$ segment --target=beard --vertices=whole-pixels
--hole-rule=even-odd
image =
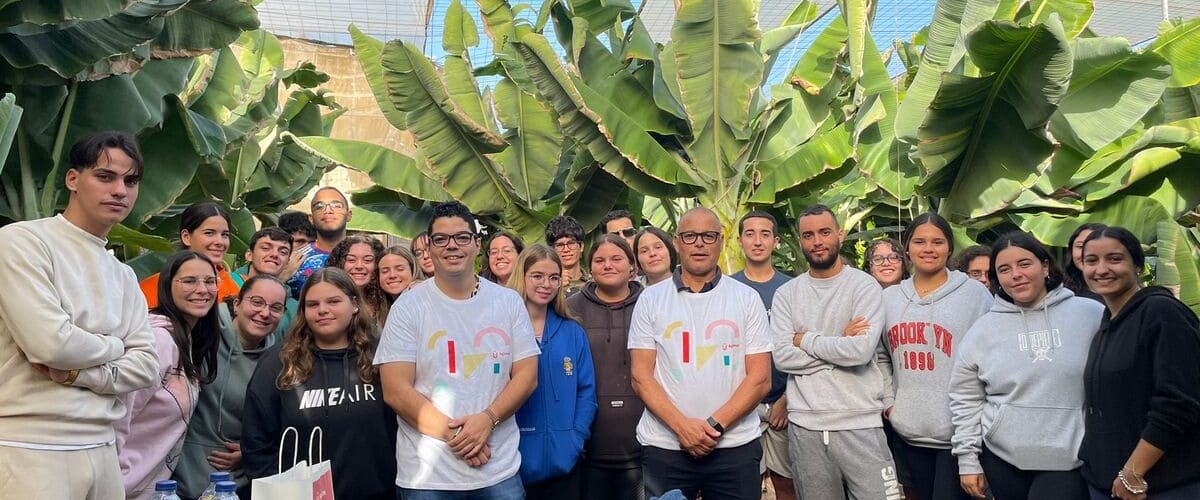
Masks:
[[[816,270],[823,271],[832,268],[840,258],[840,254],[835,251],[829,251],[827,256],[824,260],[819,260],[807,251],[802,249],[805,259],[811,268]],[[840,244],[838,246],[840,249]]]
[[[334,228],[330,229],[324,228],[317,226],[317,232],[320,238],[326,240],[340,240],[345,234],[347,225],[347,221],[343,220],[341,224]]]

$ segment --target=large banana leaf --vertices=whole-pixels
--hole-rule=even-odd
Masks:
[[[505,137],[511,146],[496,156],[498,163],[512,181],[517,197],[525,202],[527,207],[532,207],[534,202],[542,198],[550,188],[558,169],[563,140],[551,110],[534,96],[525,93],[512,81],[505,79],[498,83],[495,90],[496,108],[500,122],[507,131]]]
[[[987,21],[968,37],[967,45],[974,64],[989,74],[980,78],[947,74],[919,131],[920,142],[915,156],[926,169],[927,175],[922,184],[923,192],[947,197],[940,210],[946,215],[957,218],[982,216],[1003,208],[1038,179],[1038,167],[1050,156],[1052,148],[1040,132],[1065,94],[1072,71],[1070,48],[1056,14],[1044,23],[1025,28],[1009,22]]]
[[[1101,149],[1082,163],[1069,179],[1065,186],[1077,190],[1081,190],[1080,186],[1095,179],[1121,174],[1121,163],[1134,154],[1144,149],[1159,147],[1177,147],[1186,145],[1200,136],[1200,117],[1187,119],[1132,132]]]
[[[0,56],[17,71],[39,67],[51,70],[61,78],[68,79],[90,67],[96,62],[114,56],[130,53],[134,48],[155,38],[164,27],[163,15],[185,5],[189,0],[141,0],[131,5],[122,12],[106,18],[66,23],[45,27],[33,24],[23,24],[10,27],[0,34]],[[23,78],[20,71],[6,72],[0,78],[9,83],[18,83]]]
[[[565,4],[569,6],[573,16],[585,19],[589,27],[593,29],[592,33],[601,33],[609,29],[619,20],[625,19],[634,14],[635,10],[629,0],[562,0]]]
[[[600,168],[588,151],[582,149],[576,155],[568,174],[566,193],[562,205],[562,213],[576,218],[586,230],[597,226],[604,215],[614,207],[625,186],[622,181]]]
[[[630,73],[624,70],[625,64],[615,56],[593,35],[579,37],[584,40],[579,57],[579,73],[590,88],[612,102],[620,102],[622,110],[640,125],[646,131],[664,135],[682,134],[686,130],[686,125],[655,105],[652,89],[644,86]]]
[[[495,130],[495,122],[487,117],[484,110],[485,106],[473,74],[473,70],[469,58],[468,49],[479,44],[478,30],[472,18],[467,14],[458,0],[452,0],[446,12],[442,43],[446,56],[443,62],[444,81],[450,97],[473,122],[491,130]]]
[[[812,95],[820,94],[825,87],[830,83],[837,68],[840,55],[845,50],[847,35],[847,27],[843,16],[838,16],[829,24],[815,40],[795,66],[788,78],[788,82],[801,88]]]
[[[9,93],[4,95],[0,102],[0,173],[2,173],[9,150],[15,137],[22,114],[23,109],[15,104],[15,95]]]
[[[511,201],[511,185],[492,162],[488,155],[503,150],[508,143],[486,127],[472,120],[453,99],[431,62],[423,56],[417,47],[402,41],[392,41],[385,46],[382,59],[385,80],[388,84],[389,93],[396,107],[406,113],[409,125],[430,166],[445,183],[447,192],[478,213],[493,213],[502,211]]]
[[[915,145],[918,140],[918,131],[925,119],[928,109],[938,92],[943,73],[957,65],[959,61],[953,53],[960,36],[960,26],[968,0],[938,0],[934,16],[929,26],[924,48],[916,74],[908,88],[897,112],[896,125],[896,134],[903,141]]]
[[[414,210],[408,206],[403,198],[395,192],[381,186],[377,186],[349,195],[354,206],[353,216],[348,224],[349,229],[372,232],[391,234],[398,237],[411,238],[425,230],[432,217],[432,206],[426,205],[419,210]]]
[[[644,193],[656,196],[676,196],[694,194],[698,182],[685,164],[665,149],[616,105],[566,73],[547,41],[540,35],[531,32],[523,34],[515,45],[541,95],[556,112],[561,130],[586,148],[605,170],[630,186]]]
[[[873,9],[871,0],[838,0],[838,6],[846,22],[847,30],[847,44],[851,78],[856,79],[862,78],[864,74],[864,57],[866,57],[866,43],[870,36],[871,13]]]
[[[387,93],[387,85],[384,79],[381,63],[383,47],[383,43],[365,34],[352,23],[349,27],[354,46],[354,53],[359,63],[364,76],[383,115],[392,126],[398,129],[403,130],[407,128],[407,122],[403,112],[397,109]]]
[[[1156,240],[1156,225],[1161,221],[1171,222],[1170,216],[1158,202],[1150,198],[1135,196],[1124,196],[1101,204],[1083,214],[1065,216],[1046,211],[1012,213],[1008,215],[1015,224],[1023,230],[1029,232],[1042,242],[1051,246],[1066,247],[1071,233],[1080,225],[1091,222],[1111,224],[1117,221],[1136,235],[1145,244]]]
[[[1151,51],[1161,56],[1171,63],[1173,71],[1170,83],[1171,87],[1189,87],[1200,83],[1200,63],[1195,56],[1200,50],[1200,17],[1185,22],[1165,21],[1160,25],[1160,33],[1151,47]]]
[[[1168,62],[1153,52],[1135,53],[1124,38],[1106,37],[1102,38],[1083,38],[1073,41],[1074,67],[1069,88],[1050,124],[1050,130],[1058,140],[1080,151],[1089,152],[1098,150],[1124,135],[1158,103],[1167,85],[1171,70]]]
[[[426,176],[414,159],[403,154],[382,146],[366,142],[317,136],[292,138],[296,143],[310,152],[321,156],[334,163],[368,174],[374,183],[378,186],[422,200],[437,202],[448,201],[450,197],[439,183]]]
[[[153,132],[140,141],[147,175],[140,184],[138,198],[125,223],[132,227],[139,226],[151,216],[172,205],[192,181],[201,160],[190,136],[200,128],[189,122],[192,118],[188,111],[175,95],[167,98],[167,113],[160,130]]]
[[[1094,13],[1094,0],[1032,0],[1021,8],[1021,14],[1028,14],[1028,17],[1019,14],[1017,19],[1023,23],[1031,23],[1046,19],[1051,14],[1058,14],[1064,26],[1064,31],[1069,39],[1074,39],[1085,30],[1091,20]],[[1017,5],[1022,2],[1012,2]]]
[[[754,192],[749,201],[755,203],[772,204],[776,202],[778,193],[796,188],[807,183],[822,184],[814,180],[822,174],[840,168],[853,153],[853,146],[851,142],[851,124],[847,122],[831,129],[822,130],[813,140],[807,142],[793,152],[764,162],[759,167],[762,178],[761,183]]]
[[[225,46],[238,39],[242,32],[259,29],[259,22],[256,11],[251,3],[245,0],[192,0],[182,8],[173,12],[167,17],[162,31],[154,40],[155,49],[158,55],[175,57],[187,55],[194,55]]]
[[[1170,288],[1176,293],[1180,300],[1195,312],[1200,314],[1200,254],[1197,250],[1200,246],[1191,236],[1188,231],[1173,222],[1158,222],[1157,229],[1156,254],[1158,258],[1155,268],[1155,283]]]
[[[118,14],[126,5],[129,0],[0,0],[0,28],[25,23],[44,25],[56,24],[66,21],[79,21],[103,19]]]
[[[750,106],[752,97],[761,83],[764,60],[755,47],[761,36],[755,13],[757,3],[752,0],[681,0],[671,34],[674,45],[676,70],[683,105],[695,136],[689,147],[694,163],[708,179],[724,179],[735,176],[734,165],[747,147],[750,134]]]

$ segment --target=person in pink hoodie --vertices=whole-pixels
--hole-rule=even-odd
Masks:
[[[199,386],[215,378],[218,345],[220,340],[218,312],[215,306],[218,286],[218,273],[210,258],[186,249],[174,255],[165,264],[158,287],[158,306],[150,311],[150,325],[154,335],[155,348],[160,359],[159,384],[127,394],[122,399],[127,409],[126,417],[114,423],[119,462],[126,495],[129,500],[146,499],[153,495],[156,481],[169,479],[179,459],[183,437],[194,409]]]

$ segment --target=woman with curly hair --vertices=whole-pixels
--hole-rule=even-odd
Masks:
[[[385,321],[388,312],[389,300],[380,285],[378,267],[386,252],[385,248],[379,240],[364,234],[353,234],[348,236],[333,248],[327,263],[327,267],[336,267],[345,270],[358,288],[362,298],[360,306],[365,308],[366,315],[375,321],[375,331],[377,336]]]
[[[277,473],[277,456],[290,457],[294,454],[332,461],[333,486],[337,499],[394,500],[396,416],[383,400],[378,371],[373,365],[377,325],[363,312],[360,292],[348,273],[337,267],[328,267],[313,273],[301,292],[297,321],[282,346],[273,347],[265,354],[250,381],[244,406],[242,446],[243,464],[249,478],[261,478]],[[282,441],[284,430],[295,427],[299,436],[298,442]],[[322,428],[320,442],[309,449],[309,436],[316,427]]]
[[[881,238],[870,242],[865,253],[863,269],[869,273],[884,288],[898,284],[903,280],[909,278],[908,262],[903,250],[903,246],[893,238]]]

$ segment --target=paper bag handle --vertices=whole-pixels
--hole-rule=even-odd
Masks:
[[[296,444],[293,448],[293,459],[291,463],[293,467],[298,459],[298,448],[299,440],[297,427],[287,427],[283,432],[280,441],[280,447],[277,456],[277,474],[283,473],[282,465],[283,451],[285,447],[287,436],[291,433],[295,436]]]
[[[308,459],[310,465],[314,465],[323,461],[323,430],[320,426],[316,426],[312,430],[310,434]],[[314,439],[318,446],[318,455],[314,461],[313,450]]]

